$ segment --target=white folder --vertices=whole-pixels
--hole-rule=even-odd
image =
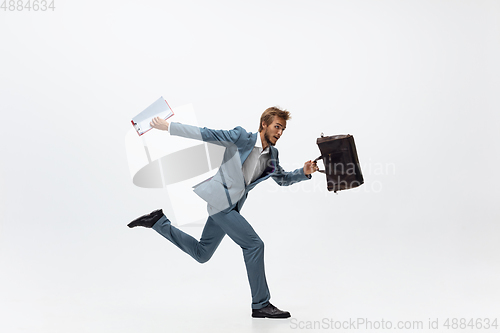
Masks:
[[[139,114],[132,118],[132,124],[136,130],[139,136],[140,136],[152,129],[150,125],[151,120],[156,117],[160,117],[166,120],[167,119],[174,115],[174,114],[167,101],[162,97],[161,97],[153,103]]]

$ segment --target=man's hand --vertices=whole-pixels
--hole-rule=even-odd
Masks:
[[[156,129],[167,131],[169,127],[169,123],[164,119],[160,117],[154,117],[150,123],[150,126]]]
[[[311,174],[319,170],[319,168],[316,161],[308,160],[310,161],[305,162],[304,167],[304,173],[306,176]]]

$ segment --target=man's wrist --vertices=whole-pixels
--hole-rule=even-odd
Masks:
[[[302,168],[303,170],[304,175],[308,178],[310,179],[312,177],[312,173],[306,173],[304,168]]]

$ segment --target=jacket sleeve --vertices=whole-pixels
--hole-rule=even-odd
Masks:
[[[311,179],[312,175],[305,176],[303,168],[297,169],[291,172],[285,172],[277,160],[276,172],[271,177],[281,186],[288,186],[296,183],[302,181]]]
[[[216,130],[205,128],[207,127],[202,128],[190,125],[180,124],[182,123],[171,122],[169,130],[170,134],[192,139],[199,140],[223,146],[230,146],[235,144],[242,135],[244,129],[239,126],[231,130]]]

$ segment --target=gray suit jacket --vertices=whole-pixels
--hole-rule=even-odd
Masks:
[[[169,129],[170,134],[203,141],[223,146],[225,150],[222,163],[218,171],[214,176],[195,186],[193,191],[209,204],[209,211],[212,215],[219,212],[232,209],[237,205],[239,210],[243,206],[249,191],[259,183],[271,177],[280,185],[285,186],[310,179],[312,175],[306,176],[302,168],[289,172],[284,171],[279,164],[278,150],[271,145],[270,149],[271,157],[265,170],[261,176],[249,185],[245,184],[242,168],[243,164],[255,146],[259,133],[251,133],[239,126],[231,130],[215,130],[172,122]]]

